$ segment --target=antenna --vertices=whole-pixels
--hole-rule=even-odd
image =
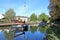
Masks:
[[[26,4],[26,0],[24,2],[24,17],[28,16],[27,15],[27,9]],[[27,21],[26,17],[24,20],[25,21]]]
[[[25,15],[23,16],[27,16],[26,13],[27,13],[26,2],[25,0],[24,3],[24,13]]]

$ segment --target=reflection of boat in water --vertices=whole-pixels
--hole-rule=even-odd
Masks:
[[[26,24],[22,25],[13,26],[11,31],[19,32],[28,31],[28,25]]]
[[[23,26],[19,25],[17,27],[13,27],[13,29],[15,32],[15,36],[13,37],[21,36],[19,35],[25,34],[26,31],[28,31],[28,25],[26,24],[22,25]]]
[[[8,36],[9,34],[9,38],[12,34],[13,36],[12,37],[16,36],[14,37],[21,35],[25,33],[25,31],[28,31],[28,25],[23,22],[19,22],[18,20],[18,22],[16,21],[13,23],[8,23],[0,24],[0,26],[2,29],[0,30],[4,30],[5,36],[8,38],[7,34]],[[14,34],[18,33],[20,32],[20,34],[16,35]]]
[[[25,34],[25,31],[28,31],[28,27],[25,23],[24,25],[20,26],[22,25],[14,26],[9,30],[9,32],[8,34],[5,30],[5,37],[8,38],[12,35],[14,35],[11,37],[15,38],[13,37],[17,37],[23,34]],[[10,36],[7,36],[8,35]]]
[[[24,30],[22,31],[28,31],[28,25],[26,24],[23,25]]]

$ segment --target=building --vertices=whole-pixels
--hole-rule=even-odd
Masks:
[[[1,13],[0,15],[0,19],[4,18],[4,17]]]
[[[29,18],[25,16],[16,16],[16,18],[14,19],[19,20],[23,22],[23,21],[28,22],[28,20]]]

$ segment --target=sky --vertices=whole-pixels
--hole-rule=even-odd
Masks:
[[[48,15],[49,15],[49,11],[48,6],[50,2],[48,1],[50,0],[0,0],[0,14],[5,14],[5,12],[11,8],[13,8],[16,13],[17,16],[28,16],[29,17],[32,13],[36,13],[34,14],[38,15],[42,13],[44,13]],[[24,7],[24,2],[26,2],[26,7]]]

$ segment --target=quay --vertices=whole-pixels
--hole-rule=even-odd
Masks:
[[[8,26],[19,25],[23,25],[25,23],[2,23],[4,24],[0,23],[0,27],[3,26]]]

